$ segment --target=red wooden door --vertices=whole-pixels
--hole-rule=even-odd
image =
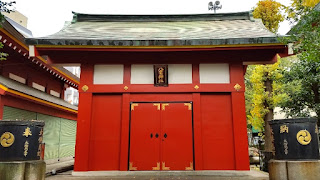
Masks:
[[[191,103],[133,103],[131,106],[131,116],[130,147],[129,170],[193,170],[193,149],[192,126],[192,107]]]
[[[192,103],[169,103],[167,104],[162,104],[161,119],[162,126],[161,127],[161,156],[162,170],[193,170],[193,148],[192,125]]]
[[[156,163],[160,162],[160,122],[160,104],[146,103],[132,103],[131,106],[131,116],[130,139],[130,151],[129,170],[159,170],[160,165]]]

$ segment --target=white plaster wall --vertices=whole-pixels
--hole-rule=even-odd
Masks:
[[[136,64],[132,64],[131,67],[131,84],[154,84],[154,72],[153,65],[147,64],[140,65]]]
[[[199,65],[200,83],[230,83],[230,79],[229,64],[201,64]]]
[[[39,90],[44,92],[45,91],[45,87],[41,85],[34,82],[32,82],[32,87]]]
[[[60,97],[60,93],[57,92],[53,90],[50,90],[50,94],[57,97]]]
[[[192,64],[169,64],[168,67],[168,83],[171,84],[192,84]]]
[[[121,65],[95,65],[94,68],[94,72],[93,83],[96,84],[123,84],[123,77],[124,71],[124,67],[121,63]]]
[[[26,84],[26,79],[11,73],[9,73],[9,78],[24,84]]]

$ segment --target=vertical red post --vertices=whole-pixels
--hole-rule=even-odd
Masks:
[[[246,121],[245,106],[245,101],[244,92],[232,92],[232,102],[233,122],[234,140],[235,148],[236,170],[249,170],[249,159],[248,148],[247,127]]]
[[[230,64],[230,82],[232,86],[239,84],[240,89],[236,90],[236,89],[231,93],[232,103],[233,126],[234,138],[235,151],[235,155],[236,163],[235,161],[236,170],[249,170],[249,160],[248,147],[247,128],[245,108],[245,98],[244,94],[245,88],[244,82],[243,65],[239,63],[237,64]]]
[[[195,166],[195,170],[203,170],[203,165],[202,138],[202,131],[201,116],[201,112],[200,93],[193,93],[193,115],[194,143],[194,148]],[[199,64],[193,64],[192,67],[192,77],[193,85],[200,85],[199,66]]]
[[[129,137],[129,127],[130,109],[130,94],[128,93],[124,93],[122,99],[122,110],[121,127],[121,131],[120,158],[120,170],[123,171],[127,171],[128,169],[128,161]]]
[[[203,149],[202,142],[202,131],[201,114],[201,110],[200,93],[193,93],[193,116],[194,142],[194,148],[195,166],[195,170],[203,170],[203,152],[202,147]]]
[[[93,65],[81,64],[81,73],[79,91],[79,104],[78,109],[77,128],[76,143],[75,156],[75,160],[74,171],[88,171],[89,159],[90,136],[91,116],[92,98],[92,94],[90,91],[90,87],[92,87],[93,79]],[[83,88],[86,85],[88,89]]]
[[[199,64],[193,64],[192,67],[192,80],[194,85],[199,85],[200,83],[199,68]]]
[[[124,85],[130,85],[131,75],[131,64],[124,64],[124,81],[123,79]]]

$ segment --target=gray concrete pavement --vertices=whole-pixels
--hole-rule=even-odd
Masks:
[[[261,172],[261,171],[252,170],[245,173],[242,170],[238,173],[234,171],[235,172],[229,173],[231,172],[211,171],[208,174],[208,171],[204,171],[203,176],[198,170],[197,175],[187,175],[179,174],[179,172],[175,175],[170,174],[170,175],[163,174],[159,175],[138,175],[114,176],[72,176],[72,171],[70,171],[62,173],[52,176],[45,178],[48,180],[104,180],[268,180],[269,178],[268,173]]]
[[[57,173],[62,172],[68,171],[73,169],[74,161],[73,159],[71,160],[60,162],[49,164],[46,165],[46,176]]]

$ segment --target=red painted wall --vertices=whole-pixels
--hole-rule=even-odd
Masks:
[[[9,73],[11,73],[19,76],[26,79],[27,81],[27,85],[31,87],[32,87],[32,82],[34,82],[43,86],[46,87],[46,92],[50,94],[50,90],[53,90],[57,92],[61,95],[64,93],[64,83],[60,80],[52,75],[42,68],[35,64],[30,62],[30,60],[23,59],[26,58],[22,56],[12,55],[14,54],[10,55],[6,61],[1,61],[0,64],[1,72],[0,74],[5,77],[9,78]]]
[[[120,160],[120,143],[121,111],[122,95],[96,95],[98,94],[92,96],[92,116],[90,133],[89,164],[89,170],[93,171],[96,170],[119,170],[120,166],[119,162]]]
[[[235,170],[234,138],[232,118],[231,99],[231,94],[201,94],[201,107],[202,129],[203,158],[203,170]]]
[[[80,98],[76,148],[75,171],[119,170],[124,171],[128,170],[129,151],[130,109],[130,102],[183,102],[188,101],[193,102],[194,159],[195,170],[249,170],[249,164],[244,101],[244,90],[243,67],[242,63],[230,63],[230,84],[200,84],[199,79],[198,64],[193,64],[193,84],[174,84],[167,87],[155,87],[152,85],[134,85],[130,84],[130,64],[125,64],[124,84],[118,85],[93,85],[93,64],[88,64],[84,63],[81,67],[82,72],[81,77],[81,83],[80,87],[86,85],[90,88],[85,92],[80,89]],[[242,85],[241,89],[237,92],[233,87],[237,84]],[[194,89],[195,85],[199,85],[200,89]],[[124,90],[124,86],[128,86],[129,90]]]

